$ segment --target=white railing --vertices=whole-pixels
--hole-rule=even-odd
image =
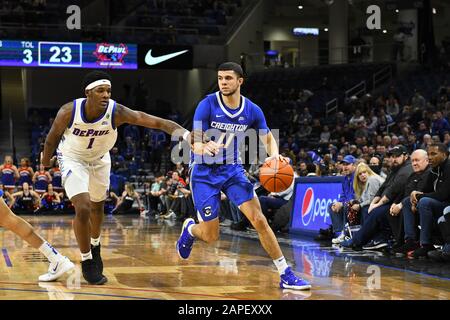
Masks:
[[[326,116],[328,119],[328,117],[330,113],[336,111],[337,113],[338,107],[338,100],[339,99],[335,98],[329,101],[325,104],[326,110]]]
[[[377,72],[373,75],[373,90],[375,90],[375,89],[378,85],[379,84],[383,82],[386,83],[391,81],[392,77],[392,66],[389,65]]]
[[[345,98],[347,99],[352,96],[357,96],[358,98],[360,97],[366,93],[366,81],[362,80],[364,81],[362,81],[353,87],[349,89],[345,92]]]

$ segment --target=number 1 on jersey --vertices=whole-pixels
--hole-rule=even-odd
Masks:
[[[95,138],[91,138],[89,142],[89,144],[87,148],[88,149],[92,149],[92,148]]]

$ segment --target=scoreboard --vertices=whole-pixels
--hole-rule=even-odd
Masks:
[[[96,68],[119,69],[137,69],[138,65],[137,60],[137,44],[114,43],[68,42],[34,41],[8,40],[0,40],[0,66],[37,67],[56,67],[79,68]]]

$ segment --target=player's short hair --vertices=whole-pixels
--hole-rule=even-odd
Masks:
[[[112,80],[111,76],[108,73],[101,71],[96,70],[89,73],[84,77],[83,82],[83,87],[82,85],[83,92],[88,85],[98,80],[100,80],[105,79],[110,81]]]
[[[242,68],[238,63],[232,62],[225,62],[218,66],[218,71],[234,71],[238,76],[238,77],[242,78],[244,77],[244,73]]]

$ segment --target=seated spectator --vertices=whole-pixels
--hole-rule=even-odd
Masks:
[[[352,239],[341,242],[341,246],[357,249],[361,248],[367,250],[381,249],[387,246],[387,242],[391,234],[387,216],[394,201],[401,200],[407,180],[412,173],[412,168],[407,149],[403,146],[399,145],[390,151],[389,155],[392,157],[392,169],[385,181],[380,187],[374,198],[369,206],[367,218],[360,230],[354,233]]]
[[[40,207],[40,197],[35,191],[31,190],[28,183],[25,181],[22,185],[22,191],[17,192],[11,195],[14,199],[14,213],[21,214],[30,215],[34,213],[36,209]]]
[[[384,181],[384,179],[374,172],[371,169],[366,163],[359,163],[356,168],[355,173],[355,178],[353,182],[353,186],[355,191],[355,198],[358,202],[353,205],[353,210],[359,214],[359,218],[353,222],[349,220],[350,225],[364,224],[364,220],[368,218],[367,217],[369,206],[378,191],[378,190]]]
[[[129,169],[126,168],[125,160],[123,156],[119,154],[119,150],[118,147],[113,147],[111,151],[111,163],[112,171],[116,174],[120,174],[125,172]]]
[[[365,121],[365,117],[364,116],[359,109],[357,109],[350,120],[349,121],[349,126],[353,128],[355,128],[358,124]]]
[[[438,226],[444,241],[444,246],[443,244],[442,250],[433,250],[428,252],[428,257],[434,261],[439,262],[445,262],[449,263],[450,261],[450,207],[446,207],[443,212],[443,216],[438,219]]]
[[[38,212],[51,212],[55,210],[62,209],[61,204],[61,200],[60,195],[56,192],[54,191],[53,186],[50,182],[47,187],[47,192],[44,193],[41,198],[41,206]]]
[[[433,143],[432,138],[433,137],[429,134],[425,134],[423,137],[423,141],[421,145],[420,144],[420,149],[422,149],[427,150],[429,146]]]
[[[432,190],[428,184],[429,180],[430,172],[428,157],[426,150],[418,149],[411,154],[411,161],[414,173],[409,177],[405,187],[404,197],[401,202],[391,205],[390,214],[388,217],[391,229],[393,232],[396,242],[392,249],[393,253],[403,254],[407,254],[417,249],[419,246],[417,242],[417,231],[419,223],[419,218],[416,206],[412,204],[410,196],[413,191],[427,192]]]
[[[42,196],[47,190],[48,185],[52,182],[52,178],[50,174],[41,163],[39,166],[39,171],[36,171],[33,177],[34,188],[37,193]]]
[[[301,161],[298,166],[297,171],[298,176],[307,176],[308,172],[307,167],[307,165],[305,161]]]
[[[168,208],[168,213],[161,218],[167,219],[171,219],[180,218],[183,212],[182,208],[186,205],[185,199],[184,198],[190,195],[190,191],[186,188],[187,186],[186,182],[182,178],[178,176],[178,172],[172,172],[172,183],[168,191],[168,195],[171,200],[170,206]]]
[[[141,204],[140,198],[140,194],[134,190],[133,184],[129,183],[125,183],[125,189],[122,194],[116,207],[112,212],[112,214],[140,214],[140,212],[144,210],[143,206]],[[137,200],[138,208],[132,207],[135,201]]]
[[[3,165],[0,165],[1,181],[6,191],[10,193],[14,191],[16,179],[19,179],[19,173],[16,166],[13,164],[13,160],[11,156],[5,156]]]
[[[430,164],[432,169],[428,185],[433,187],[433,192],[421,192],[416,190],[411,193],[411,203],[416,206],[420,219],[420,247],[413,252],[413,258],[427,257],[428,252],[434,250],[432,233],[437,224],[438,219],[442,216],[443,209],[450,204],[450,161],[448,158],[449,154],[445,145],[441,143],[437,143],[429,146],[427,151]]]
[[[19,182],[19,188],[21,188],[25,182],[29,185],[28,186],[32,185],[32,178],[34,175],[34,171],[30,165],[30,160],[27,158],[22,158],[20,164],[21,164],[19,168],[18,169],[19,175],[19,179],[18,184]]]
[[[161,172],[157,172],[155,175],[156,180],[151,186],[150,192],[148,194],[148,199],[150,215],[156,216],[157,214],[161,214],[163,208],[164,202],[162,196],[167,193],[166,186],[164,176]],[[158,210],[159,207],[162,210]]]
[[[116,209],[120,199],[114,192],[110,191],[109,190],[106,198],[104,201],[104,210],[105,214],[110,215],[111,215],[114,209]]]
[[[277,192],[272,192],[267,196],[259,196],[259,200],[263,214],[264,214],[269,222],[269,226],[272,220],[276,210],[278,209],[288,202],[292,196],[294,188],[295,183],[295,179],[299,176],[294,172],[294,178],[290,186],[285,190],[281,192],[275,193]]]
[[[343,232],[346,219],[347,213],[345,204],[355,198],[353,186],[353,182],[355,169],[356,158],[350,155],[346,155],[341,162],[342,166],[342,170],[341,173],[344,177],[343,187],[343,191],[338,200],[332,203],[328,207],[328,213],[330,217],[332,222],[333,232],[336,235],[332,238],[336,238]]]
[[[389,95],[388,99],[386,101],[386,111],[390,116],[394,117],[398,115],[400,111],[399,103],[396,98],[392,95]]]
[[[330,132],[328,126],[324,125],[323,128],[322,132],[320,134],[320,138],[319,143],[323,143],[324,144],[329,142],[330,140],[331,133]]]
[[[443,115],[441,111],[437,111],[437,112],[433,114],[432,118],[433,120],[431,129],[431,133],[434,137],[434,135],[440,136],[438,137],[443,140],[444,132],[449,131],[450,131],[450,125],[447,120],[443,117]]]

